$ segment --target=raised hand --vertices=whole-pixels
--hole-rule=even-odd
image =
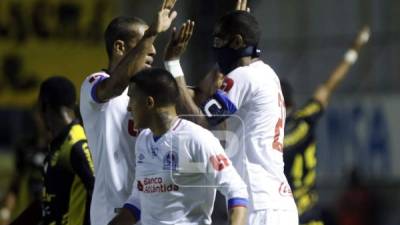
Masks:
[[[358,51],[364,45],[369,41],[370,37],[370,30],[369,26],[364,26],[360,32],[358,34],[354,43],[354,44],[353,48]]]
[[[155,20],[151,25],[149,29],[149,31],[153,34],[157,34],[163,32],[164,32],[170,28],[171,24],[176,17],[177,16],[177,12],[172,10],[177,0],[163,0],[163,3],[160,10],[159,11]]]
[[[171,38],[165,52],[165,58],[164,56],[165,61],[169,61],[179,59],[183,53],[184,53],[191,38],[193,34],[195,25],[194,21],[188,20],[181,26],[179,33],[175,27],[173,28]]]
[[[250,8],[248,7],[247,6],[247,0],[237,0],[235,10],[240,11],[245,11],[250,12]]]

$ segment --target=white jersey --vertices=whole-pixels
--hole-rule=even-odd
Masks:
[[[127,110],[129,99],[127,95],[127,89],[123,94],[104,103],[97,102],[95,91],[96,87],[102,80],[106,79],[110,76],[104,72],[98,72],[86,78],[81,87],[80,104],[80,109],[89,146],[93,158],[95,170],[95,182],[90,211],[92,225],[103,225],[108,223],[115,215],[115,208],[121,208],[131,193],[134,180],[135,163],[134,162],[134,147],[137,133],[134,129],[134,125],[131,115]]]
[[[178,119],[169,131],[156,141],[150,129],[142,131],[136,143],[136,184],[131,198],[124,207],[130,209],[137,217],[141,216],[140,223],[148,225],[172,224],[179,225],[202,225],[211,224],[211,215],[217,189],[223,193],[228,200],[228,207],[247,206],[248,195],[246,186],[231,164],[218,140],[207,130],[193,123],[183,119]]]
[[[273,70],[267,65],[261,61],[257,61],[247,66],[237,68],[226,76],[222,89],[217,92],[211,100],[206,103],[203,109],[206,115],[217,124],[224,118],[214,116],[216,115],[231,115],[226,121],[226,129],[231,132],[231,136],[226,138],[226,150],[236,169],[247,184],[250,197],[250,206],[251,210],[271,209],[296,209],[296,207],[291,191],[284,173],[284,167],[282,147],[284,135],[284,123],[286,115],[283,96],[281,91],[279,79]]]

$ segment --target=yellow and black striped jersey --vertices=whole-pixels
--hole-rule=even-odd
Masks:
[[[42,199],[42,214],[44,224],[53,225],[89,225],[90,221],[89,217],[91,196],[94,184],[94,170],[91,155],[89,151],[85,134],[82,126],[78,122],[73,122],[57,137],[50,143],[50,150],[45,160],[44,167],[44,183]]]
[[[287,117],[285,126],[284,151],[285,174],[288,180],[293,192],[300,216],[306,211],[312,208],[316,203],[318,199],[318,196],[315,190],[316,172],[317,161],[316,156],[316,150],[315,133],[316,123],[323,113],[323,107],[321,103],[315,100],[310,100],[305,106],[297,110]]]

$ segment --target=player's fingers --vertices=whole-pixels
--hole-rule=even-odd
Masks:
[[[237,0],[236,6],[235,10],[240,10],[242,0],[241,2],[241,0]]]
[[[196,22],[192,21],[191,20],[188,32],[188,35],[186,41],[189,41],[191,38],[194,32],[195,23]]]
[[[184,39],[183,41],[185,42],[190,38],[191,34],[190,35],[191,25],[191,20],[189,20],[185,23],[187,24],[186,27],[184,34]]]
[[[163,0],[162,7],[161,5],[161,10],[165,9],[166,5],[168,0]]]
[[[241,10],[242,10],[246,11],[247,7],[247,0],[242,0],[241,5]]]
[[[170,17],[171,22],[176,18],[178,14],[177,13],[176,11],[172,11],[170,14],[169,19]]]
[[[248,6],[246,10],[249,14],[251,11],[250,6],[249,8]]]
[[[178,40],[179,42],[183,42],[184,40],[185,30],[187,29],[186,26],[187,28],[187,23],[185,23],[187,22],[183,23],[180,29],[178,36]]]
[[[176,2],[176,0],[166,0],[167,2],[165,6],[166,8],[171,10],[174,6]]]

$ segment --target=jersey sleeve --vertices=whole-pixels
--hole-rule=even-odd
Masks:
[[[196,144],[201,147],[195,151],[193,158],[194,160],[202,163],[196,164],[203,168],[198,169],[201,169],[207,173],[206,175],[209,182],[212,186],[216,186],[219,191],[225,196],[228,201],[228,208],[230,209],[236,207],[247,207],[248,203],[248,194],[246,185],[242,179],[233,166],[231,161],[225,153],[223,148],[217,139],[210,134],[207,141],[202,140],[202,143]]]
[[[246,78],[246,74],[243,73],[241,68],[224,78],[224,82],[220,90],[219,90],[210,98],[202,104],[201,108],[203,112],[212,126],[217,125],[222,122],[242,107],[245,103],[249,95],[250,91],[250,82]]]
[[[323,115],[324,111],[323,105],[318,101],[314,99],[310,99],[305,105],[295,112],[295,118],[299,119],[303,119],[312,125],[316,123],[319,119]]]
[[[125,203],[123,207],[124,208],[128,209],[130,211],[137,221],[139,221],[141,217],[141,212],[140,195],[138,184],[139,186],[140,184],[136,179],[133,186],[133,189],[131,195]]]
[[[91,154],[89,150],[88,145],[86,140],[82,140],[73,145],[73,146],[71,150],[71,156],[70,158],[73,171],[79,176],[87,191],[90,195],[92,193],[94,186],[94,168],[92,159]]]
[[[82,85],[81,90],[81,104],[83,103],[91,105],[93,107],[99,106],[105,104],[105,102],[101,102],[97,97],[96,92],[96,90],[99,84],[103,81],[109,78],[109,75],[103,72],[99,72],[91,75],[85,79]]]

